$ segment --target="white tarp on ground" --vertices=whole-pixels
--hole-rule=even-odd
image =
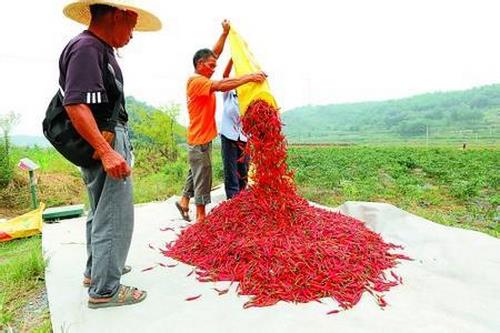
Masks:
[[[46,277],[50,310],[54,332],[202,332],[206,333],[247,332],[421,332],[500,332],[500,240],[480,233],[443,226],[415,216],[388,204],[357,202],[347,202],[339,208],[342,212],[366,222],[367,226],[382,235],[384,240],[405,246],[405,253],[416,260],[403,262],[394,270],[404,278],[404,284],[393,288],[385,295],[389,305],[382,311],[369,293],[365,293],[360,303],[350,310],[334,315],[325,315],[328,311],[336,308],[335,303],[329,299],[325,305],[314,302],[298,305],[281,302],[271,307],[242,309],[247,297],[236,295],[234,285],[226,295],[220,296],[211,288],[224,288],[228,284],[199,283],[193,275],[186,277],[192,267],[180,263],[176,268],[157,267],[149,271],[140,271],[159,262],[170,264],[172,260],[149,248],[149,244],[159,248],[176,237],[173,231],[159,231],[164,227],[173,227],[177,230],[186,223],[178,218],[178,212],[173,204],[177,198],[172,198],[164,202],[135,206],[136,221],[134,237],[127,263],[133,266],[133,271],[123,277],[122,283],[148,290],[148,298],[141,304],[116,308],[93,310],[86,308],[87,294],[81,283],[85,259],[84,218],[69,220],[56,224],[45,225],[43,233],[43,248],[49,260]],[[223,199],[222,190],[214,192],[215,204]],[[198,300],[187,302],[185,298],[202,294]]]

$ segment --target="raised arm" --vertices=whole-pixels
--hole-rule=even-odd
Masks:
[[[219,57],[223,50],[230,28],[230,24],[229,20],[225,19],[222,23],[223,32],[222,33],[214,46],[212,51],[213,51],[217,58]]]
[[[232,66],[233,64],[232,59],[231,57],[227,64],[224,71],[223,76],[223,78],[228,78],[231,72]]]
[[[264,72],[259,72],[257,73],[249,74],[234,78],[225,78],[219,81],[212,81],[211,92],[216,91],[221,91],[223,92],[235,89],[236,88],[247,83],[253,82],[256,83],[261,83],[265,81],[267,76]]]

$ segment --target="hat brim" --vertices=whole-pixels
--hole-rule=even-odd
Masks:
[[[137,24],[134,29],[136,31],[157,31],[162,28],[162,24],[159,18],[150,12],[146,10],[117,1],[104,1],[79,1],[66,5],[63,10],[64,15],[73,20],[88,26],[91,20],[90,5],[97,4],[104,4],[124,10],[130,10],[138,14]]]

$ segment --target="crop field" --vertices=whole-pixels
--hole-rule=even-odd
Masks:
[[[348,200],[386,202],[438,223],[482,231],[497,237],[500,233],[500,147],[475,148],[463,150],[455,147],[428,148],[420,146],[341,146],[322,145],[309,147],[289,147],[288,166],[295,171],[295,180],[301,195],[310,200],[333,207],[337,206]],[[79,174],[79,170],[64,160],[52,149],[24,148],[14,150],[13,161],[26,156],[40,164],[41,168],[37,172],[39,198],[49,206],[86,202],[85,188]],[[176,162],[163,161],[154,153],[138,150],[136,154],[136,164],[134,170],[134,201],[140,203],[165,199],[174,194],[180,194],[187,171],[186,155],[184,151]],[[31,209],[27,175],[16,169],[14,180],[7,189],[0,189],[0,217],[11,217]],[[214,147],[213,161],[214,184],[221,184],[223,177],[219,147]]]
[[[300,192],[305,198],[330,206],[337,206],[346,201],[371,201],[386,202],[438,223],[482,231],[496,237],[500,236],[500,148],[478,148],[465,150],[453,148],[347,146],[319,146],[315,147],[290,147],[288,165],[295,170],[295,179]]]

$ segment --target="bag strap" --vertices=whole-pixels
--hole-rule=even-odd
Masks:
[[[105,52],[105,54],[104,59],[106,68],[106,72],[109,72],[111,75],[117,90],[119,91],[119,95],[114,104],[111,118],[111,122],[113,126],[113,128],[115,127],[118,121],[119,114],[122,108],[122,103],[121,103],[124,98],[124,94],[123,87],[122,83],[117,79],[115,71],[109,60],[108,52]]]

